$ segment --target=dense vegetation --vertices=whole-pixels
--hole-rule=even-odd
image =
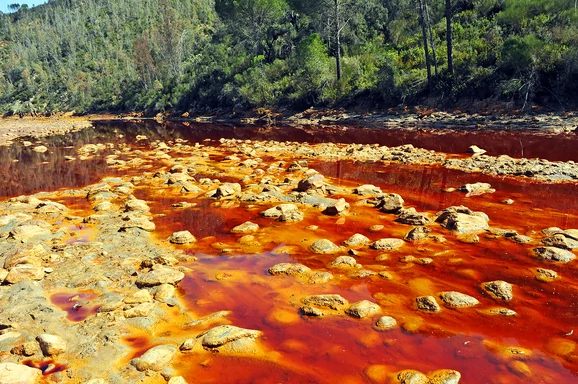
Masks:
[[[578,14],[576,0],[181,0],[51,0],[48,4],[32,8],[14,6],[16,12],[0,15],[0,113],[16,114],[61,111],[193,110],[265,107],[307,107],[311,105],[360,105],[368,109],[428,100],[443,104],[484,99],[512,101],[525,110],[534,102],[569,107],[578,99]]]

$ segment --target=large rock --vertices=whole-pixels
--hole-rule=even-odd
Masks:
[[[427,312],[429,312],[436,313],[441,311],[441,309],[439,305],[433,296],[423,296],[415,298],[415,301],[417,309]]]
[[[42,334],[37,337],[37,340],[44,356],[55,356],[60,354],[66,352],[67,348],[66,342],[59,336],[48,334]]]
[[[428,238],[429,234],[431,231],[431,229],[427,227],[423,226],[418,226],[409,231],[405,236],[404,239],[410,241],[422,240]]]
[[[307,275],[311,273],[311,269],[306,266],[302,264],[296,263],[281,263],[273,266],[268,269],[268,272],[272,275],[283,275],[298,276]]]
[[[567,263],[575,259],[576,255],[570,251],[555,247],[538,247],[533,250],[534,253],[538,258],[549,261],[556,261],[562,263]]]
[[[491,188],[491,184],[478,182],[476,183],[470,184],[466,184],[459,187],[458,190],[462,192],[466,192],[467,196],[474,196],[483,194],[488,193],[494,193],[495,189]]]
[[[363,235],[358,233],[356,233],[346,240],[344,242],[345,245],[352,248],[359,248],[364,246],[370,243],[370,239]]]
[[[121,231],[125,231],[129,229],[137,228],[149,232],[153,232],[156,228],[155,224],[146,217],[125,217],[125,223],[123,223],[120,229]]]
[[[299,210],[297,206],[293,204],[281,204],[277,206],[263,211],[260,215],[267,218],[275,218],[279,221],[286,222],[295,222],[303,220],[303,214]]]
[[[332,268],[347,269],[354,268],[358,265],[356,259],[350,256],[339,256],[328,264],[327,266],[328,268]]]
[[[325,185],[325,183],[323,175],[317,173],[310,176],[299,181],[297,189],[300,192],[307,192],[311,190],[322,190]]]
[[[422,373],[418,371],[412,370],[405,370],[398,373],[397,378],[396,376],[398,384],[430,384],[428,377]]]
[[[446,292],[441,292],[439,295],[441,299],[448,307],[457,308],[462,308],[475,306],[479,304],[479,301],[473,297],[459,292],[451,291]]]
[[[48,253],[41,244],[38,244],[33,247],[29,248],[22,248],[18,249],[13,253],[7,256],[4,262],[4,268],[8,270],[18,265],[29,265],[40,266],[42,261],[42,257],[48,256]]]
[[[498,280],[496,281],[486,282],[482,283],[482,287],[489,295],[495,299],[507,301],[512,300],[513,294],[512,285],[504,281]]]
[[[381,308],[377,304],[372,302],[368,300],[363,300],[353,304],[345,311],[349,316],[357,318],[364,318],[368,316],[373,315],[380,312]]]
[[[259,226],[258,224],[248,221],[244,223],[239,225],[232,228],[230,232],[232,233],[241,234],[253,233],[258,231],[259,230]]]
[[[130,211],[137,212],[143,212],[147,213],[151,210],[150,209],[146,201],[134,198],[126,201],[125,206],[125,211],[130,212]]]
[[[11,363],[0,363],[0,383],[5,384],[33,384],[37,382],[42,375],[42,371],[39,369],[30,367],[23,365]]]
[[[400,195],[393,193],[384,195],[378,197],[378,202],[376,206],[378,208],[383,212],[388,213],[396,213],[403,209],[404,204],[404,200]]]
[[[169,243],[180,244],[185,244],[192,243],[196,242],[196,238],[187,230],[183,231],[174,232],[168,239]]]
[[[147,350],[141,357],[131,360],[131,364],[139,371],[160,371],[167,367],[173,358],[177,350],[176,346],[170,345],[159,345]]]
[[[341,248],[329,240],[327,239],[322,239],[314,242],[310,247],[313,252],[319,254],[330,254],[338,252]]]
[[[380,188],[370,184],[365,184],[358,187],[354,188],[354,193],[360,195],[364,196],[367,195],[377,195],[382,194],[382,192]]]
[[[410,208],[401,210],[396,220],[395,221],[405,224],[412,225],[424,225],[430,222],[429,218],[425,214],[417,212],[414,207]]]
[[[301,308],[301,312],[307,315],[320,316],[327,313],[325,310],[336,311],[343,311],[349,304],[347,300],[341,296],[337,294],[323,294],[321,295],[314,295],[305,297],[301,302],[306,305]]]
[[[39,226],[39,225],[26,224],[17,227],[12,230],[9,234],[10,238],[25,243],[31,242],[37,240],[44,239],[51,235],[52,233],[50,229]]]
[[[216,198],[224,198],[233,197],[241,193],[242,189],[240,184],[238,183],[225,183],[218,187],[214,196]]]
[[[438,213],[438,216],[435,221],[438,222],[445,228],[457,232],[458,234],[477,233],[485,232],[489,227],[487,215],[481,212],[472,212],[469,208],[461,206],[456,207],[450,207]]]
[[[578,241],[562,233],[558,233],[542,239],[542,243],[548,246],[555,247],[563,249],[570,250],[578,248]]]
[[[345,214],[350,207],[350,205],[345,201],[346,200],[342,198],[338,200],[337,200],[331,205],[330,205],[322,212],[325,214],[331,216],[340,215]]]
[[[10,270],[4,281],[11,284],[15,284],[19,282],[27,279],[34,280],[42,280],[44,276],[44,268],[38,266],[30,265],[17,265]]]
[[[397,326],[397,322],[393,317],[389,316],[381,316],[377,321],[374,326],[376,330],[387,330],[395,328]]]
[[[392,238],[386,238],[378,240],[371,244],[371,248],[377,250],[393,250],[401,247],[404,243],[404,241],[400,239]]]
[[[201,334],[202,338],[202,346],[209,348],[217,348],[229,343],[242,339],[255,339],[261,335],[262,331],[246,329],[230,325],[223,325],[211,329],[205,333]]]
[[[164,267],[159,267],[147,273],[141,274],[137,277],[137,286],[148,287],[164,284],[169,284],[176,285],[185,277],[184,273],[178,270],[172,268]]]

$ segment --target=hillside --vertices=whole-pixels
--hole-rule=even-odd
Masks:
[[[226,110],[259,107],[359,106],[370,109],[429,101],[443,106],[470,100],[490,99],[515,103],[519,109],[527,110],[535,103],[564,108],[574,107],[578,96],[578,13],[574,0],[323,0],[316,2],[297,0],[53,0],[47,4],[0,16],[0,114],[51,113],[57,111],[95,112],[102,111]]]

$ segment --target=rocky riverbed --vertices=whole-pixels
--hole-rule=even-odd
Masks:
[[[197,142],[179,138],[163,141],[141,134],[128,144],[117,131],[118,140],[83,144],[67,155],[62,164],[91,163],[98,159],[107,165],[99,181],[88,185],[3,199],[0,208],[0,382],[141,383],[345,382],[350,383],[483,383],[574,382],[578,373],[575,331],[578,312],[574,307],[578,286],[575,250],[578,244],[578,211],[566,191],[577,191],[578,167],[571,161],[528,160],[486,155],[473,148],[469,154],[448,154],[407,145],[392,147],[376,144],[311,144],[287,141],[222,139]],[[52,156],[49,144],[43,158]]]

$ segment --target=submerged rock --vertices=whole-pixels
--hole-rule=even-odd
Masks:
[[[314,295],[306,297],[302,300],[303,305],[300,309],[301,313],[308,316],[322,316],[326,314],[334,313],[342,311],[349,305],[348,301],[338,294],[324,294],[322,295]]]

